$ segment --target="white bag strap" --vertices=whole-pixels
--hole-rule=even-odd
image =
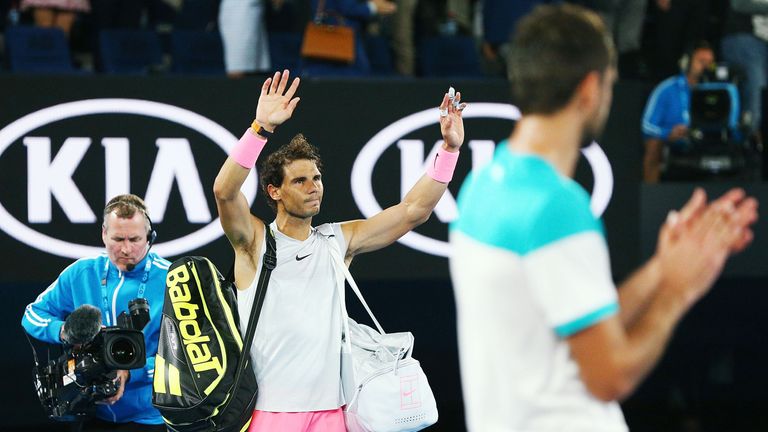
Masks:
[[[341,276],[341,273],[337,270],[333,270],[336,277],[336,287],[337,295],[340,307],[342,326],[343,343],[342,348],[343,352],[348,353],[352,353],[349,325],[348,321],[349,321],[346,305],[345,297],[344,280]],[[331,252],[332,259],[335,267],[338,267],[336,260],[337,253],[334,248],[335,245],[330,245],[329,249]],[[330,243],[336,240],[325,240]]]
[[[373,314],[347,267],[340,255],[339,249],[337,244],[335,244],[335,240],[330,239],[326,239],[330,244],[331,255],[336,264],[336,267],[342,270],[352,289],[368,313],[379,332],[385,335],[386,333]],[[337,284],[339,291],[339,297],[342,304],[342,316],[345,335],[347,335],[347,340],[349,340],[349,332],[346,318],[348,317],[345,304],[344,291],[343,284]]]

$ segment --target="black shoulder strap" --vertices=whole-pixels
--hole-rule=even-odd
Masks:
[[[232,264],[225,278],[226,281],[232,284],[233,289],[236,295],[237,293],[234,277],[234,273],[236,254],[233,258]]]
[[[258,282],[255,296],[243,344],[243,351],[238,363],[238,366],[234,381],[233,388],[238,388],[243,369],[249,364],[251,347],[255,333],[256,327],[263,304],[272,270],[275,268],[277,259],[276,254],[276,244],[270,226],[266,224],[265,228],[266,234],[266,250],[263,257],[263,263]]]

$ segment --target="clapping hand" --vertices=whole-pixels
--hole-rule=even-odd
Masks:
[[[706,294],[722,271],[728,257],[734,253],[742,250],[750,244],[753,238],[752,226],[758,218],[757,210],[758,204],[754,198],[748,197],[743,189],[735,188],[709,204],[703,190],[697,188],[688,202],[679,212],[671,212],[660,232],[657,254],[660,259],[662,278],[668,287],[680,293],[689,306]]]

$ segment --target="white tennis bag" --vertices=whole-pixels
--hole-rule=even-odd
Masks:
[[[411,357],[415,337],[409,332],[386,334],[364,299],[357,285],[340,256],[337,244],[332,240],[328,240],[337,272],[337,287],[341,304],[343,333],[341,366],[342,382],[346,402],[345,413],[347,432],[411,432],[421,430],[437,422],[438,414],[435,399],[426,377],[418,361]],[[342,273],[372,319],[378,330],[356,322],[348,317],[345,303],[344,284]]]

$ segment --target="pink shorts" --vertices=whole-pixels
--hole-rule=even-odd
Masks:
[[[248,432],[346,432],[343,412],[342,407],[334,410],[306,412],[271,412],[255,410],[252,419]]]

